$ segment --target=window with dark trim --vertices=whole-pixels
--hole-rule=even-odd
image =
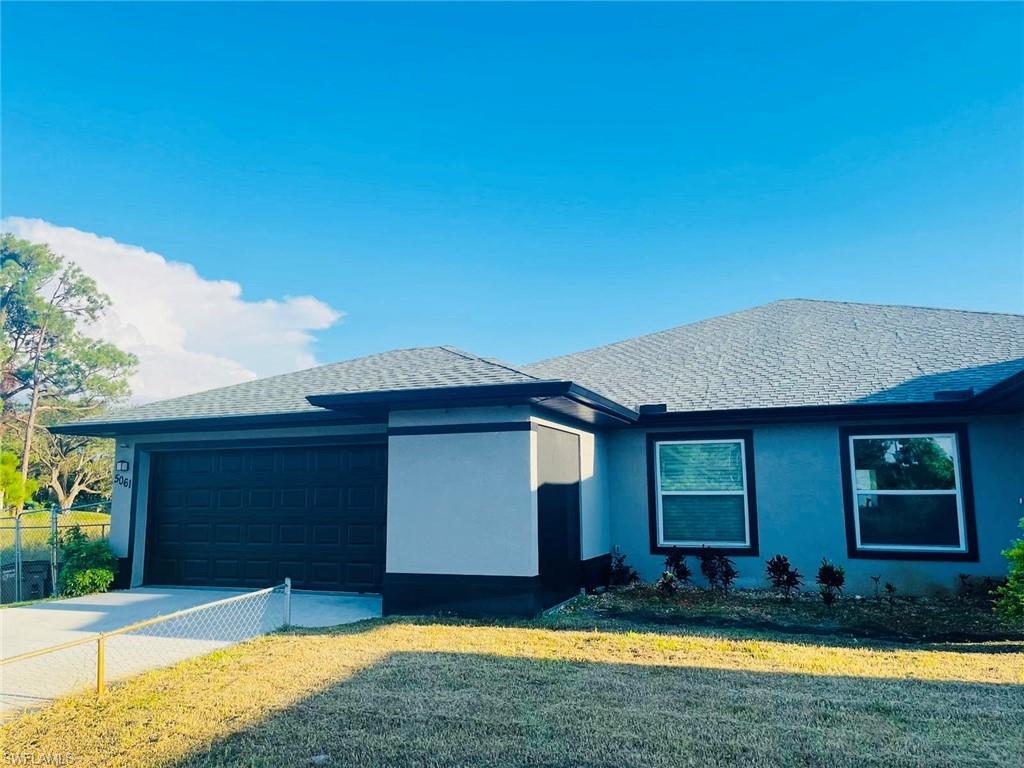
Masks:
[[[693,552],[708,550],[716,552],[757,555],[757,539],[751,432],[731,433],[649,433],[648,440],[650,515],[652,552],[665,552],[675,548]]]
[[[900,427],[866,427],[840,430],[848,546],[850,556],[909,559],[971,559],[975,556],[973,511],[971,506],[966,456],[966,430],[960,425],[912,425]]]

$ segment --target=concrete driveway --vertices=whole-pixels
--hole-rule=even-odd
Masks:
[[[206,607],[128,634],[112,636],[105,641],[105,680],[109,682],[222,648],[281,627],[284,614],[283,594],[256,595],[240,590],[148,587],[43,603],[16,608],[0,609],[0,659],[91,637],[148,619],[231,598],[230,602]],[[13,712],[96,684],[97,643],[89,643],[0,667],[0,718],[9,717]],[[381,616],[380,596],[361,596],[294,591],[291,603],[291,625],[306,627],[328,627]]]

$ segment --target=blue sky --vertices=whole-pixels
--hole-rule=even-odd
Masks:
[[[308,294],[345,313],[344,320],[316,334],[315,356],[322,362],[389,348],[446,343],[518,363],[575,350],[786,297],[828,298],[1024,312],[1024,5],[624,5],[3,4],[2,212],[91,232],[192,264],[203,278],[237,281],[251,302]]]

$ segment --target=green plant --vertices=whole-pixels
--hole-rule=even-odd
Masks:
[[[1024,619],[1024,537],[1015,540],[1009,548],[1002,553],[1009,563],[1007,582],[995,589],[996,600],[995,607],[1000,614],[1008,618],[1017,619]],[[1020,522],[1020,527],[1024,531],[1024,517]]]
[[[790,597],[793,591],[799,587],[802,582],[802,576],[798,570],[792,567],[787,557],[779,553],[766,562],[766,572],[769,580],[775,588],[781,592],[786,598]]]
[[[661,576],[655,584],[655,588],[658,593],[664,596],[669,596],[675,593],[678,588],[678,582],[674,573],[667,569]]]
[[[105,568],[93,568],[74,572],[65,578],[61,578],[61,595],[65,597],[74,597],[107,591],[116,576],[112,570]]]
[[[996,578],[989,576],[977,578],[965,573],[958,574],[957,597],[962,601],[969,604],[993,605],[996,601],[998,590],[1007,583],[1007,578]]]
[[[843,590],[845,583],[845,569],[841,566],[834,565],[824,558],[818,570],[816,580],[823,600],[827,606],[833,605],[837,597]]]
[[[895,605],[895,597],[897,590],[895,586],[890,582],[885,582],[884,588],[890,608]]]
[[[701,572],[712,589],[718,588],[727,593],[738,576],[738,572],[733,561],[723,554],[714,554],[703,550],[699,556]]]
[[[691,571],[681,550],[674,547],[665,560],[665,571],[672,573],[677,581],[683,583],[689,583],[692,575]]]
[[[625,554],[613,555],[609,573],[609,586],[628,586],[636,583],[640,580],[639,575],[635,568],[625,563],[626,558]]]
[[[878,602],[881,600],[879,588],[881,576],[877,575],[870,576],[873,583],[873,593],[875,601]]]
[[[107,591],[117,572],[117,558],[111,551],[106,541],[101,539],[89,539],[78,526],[74,526],[60,534],[59,541],[61,553],[61,566],[57,587],[59,593],[63,596],[78,596],[95,592]]]

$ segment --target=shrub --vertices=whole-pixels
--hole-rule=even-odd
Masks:
[[[1006,583],[995,589],[996,599],[995,609],[1006,618],[1017,619],[1024,619],[1024,538],[1019,538],[1013,542],[1009,549],[1004,551],[1003,556],[1009,561],[1009,570]],[[1020,526],[1024,531],[1024,517],[1020,522]]]
[[[107,568],[91,568],[86,570],[76,571],[66,576],[62,573],[60,580],[61,584],[60,594],[65,597],[73,597],[82,596],[94,593],[107,591],[113,581],[115,575],[113,571]]]
[[[708,583],[709,587],[713,588],[717,585],[718,581],[719,564],[716,556],[704,551],[698,555],[700,571]]]
[[[719,583],[723,591],[727,593],[738,576],[738,571],[733,561],[729,558],[723,555],[718,555],[719,565],[718,563]]]
[[[884,588],[890,607],[894,606],[895,602],[895,597],[897,590],[895,586],[890,582],[885,582]]]
[[[677,548],[673,548],[669,555],[665,558],[665,571],[673,574],[677,581],[683,583],[689,583],[692,575],[691,571],[686,561],[685,555]]]
[[[673,594],[677,591],[678,585],[677,579],[674,573],[667,569],[661,576],[655,584],[656,591],[663,596],[669,596]]]
[[[62,534],[59,541],[61,550],[62,562],[57,587],[59,593],[63,596],[78,596],[107,590],[112,582],[117,571],[117,558],[111,551],[106,541],[101,539],[89,539],[78,526],[73,526]]]
[[[802,581],[802,576],[798,570],[792,567],[787,557],[779,553],[766,562],[767,577],[775,589],[779,590],[785,597],[789,598],[794,590],[798,589]]]
[[[712,589],[718,588],[727,593],[738,575],[737,570],[733,561],[724,555],[707,552],[702,552],[699,556],[701,572]]]
[[[822,598],[826,605],[831,606],[842,591],[845,584],[845,571],[843,567],[832,564],[824,557],[818,571],[816,579]]]
[[[613,555],[609,573],[609,586],[628,586],[639,582],[639,575],[635,568],[625,563],[626,556],[622,554]]]
[[[979,578],[973,577],[968,574],[962,573],[958,575],[959,581],[957,589],[957,595],[960,600],[968,603],[992,605],[996,600],[1000,588],[1007,584],[1007,579],[994,578],[990,576],[986,576]]]

